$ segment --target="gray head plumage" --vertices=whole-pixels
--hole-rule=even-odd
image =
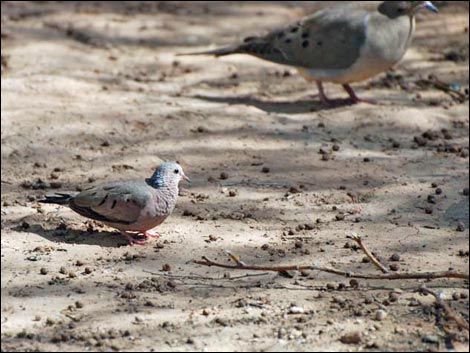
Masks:
[[[397,18],[403,16],[414,16],[419,10],[423,9],[427,9],[433,12],[438,12],[437,7],[433,5],[431,1],[384,1],[379,7],[379,12],[383,14],[392,19]]]
[[[181,166],[176,162],[164,162],[158,167],[154,173],[151,178],[146,179],[147,183],[153,187],[157,188],[170,187],[177,187],[179,183],[182,179],[189,181],[189,178],[187,178]]]

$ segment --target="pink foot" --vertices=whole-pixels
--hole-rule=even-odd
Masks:
[[[145,239],[137,239],[135,238],[131,235],[125,232],[121,232],[122,235],[126,237],[129,242],[130,247],[131,246],[136,245],[142,246],[146,244],[147,240]]]
[[[136,239],[131,236],[127,239],[129,240],[129,244],[130,246],[137,245],[141,246],[146,245],[147,241],[146,240],[142,240]]]
[[[357,98],[351,98],[351,100],[352,104],[356,104],[363,103],[368,104],[375,105],[379,104],[378,101],[377,101],[373,99],[367,99],[361,98],[355,97]]]
[[[161,235],[157,233],[153,233],[149,231],[145,231],[144,234],[145,236],[151,238],[158,239],[162,236]]]
[[[375,100],[371,99],[367,99],[359,98],[355,93],[353,89],[350,85],[346,84],[344,84],[343,87],[348,94],[349,94],[351,103],[354,104],[365,103],[375,105],[379,103]]]

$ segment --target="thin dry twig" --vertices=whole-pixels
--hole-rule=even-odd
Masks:
[[[423,286],[419,291],[423,294],[427,295],[431,295],[435,297],[436,301],[446,314],[448,320],[455,322],[459,328],[464,330],[469,331],[469,323],[460,316],[454,312],[452,308],[446,303],[442,297],[442,293],[438,293],[428,288]]]
[[[197,280],[220,281],[232,281],[240,279],[265,276],[269,274],[268,272],[260,273],[254,273],[250,274],[250,273],[238,276],[222,277],[211,277],[203,276],[195,274],[189,275],[175,275],[171,274],[154,272],[149,270],[144,269],[143,272],[157,276],[174,279],[189,280]]]
[[[226,187],[237,186],[242,185],[267,187],[280,188],[288,188],[293,185],[286,183],[280,183],[276,182],[264,181],[249,179],[244,179],[240,181],[236,181],[226,182],[221,183],[221,186]]]
[[[463,102],[464,101],[468,99],[468,95],[458,90],[451,87],[451,85],[438,79],[435,75],[430,75],[429,79],[425,79],[418,81],[418,85],[420,83],[426,85],[430,85],[437,89],[442,91],[448,94],[453,98]]]
[[[245,267],[246,265],[243,261],[242,262],[238,256],[233,254],[228,250],[224,250],[224,253],[232,259],[237,265],[241,267]]]
[[[244,266],[224,264],[213,261],[204,256],[201,260],[195,260],[194,263],[205,266],[211,266],[235,270],[269,271],[274,272],[313,270],[334,274],[351,278],[376,280],[421,279],[428,279],[449,278],[464,279],[469,280],[469,275],[462,273],[453,271],[435,272],[409,273],[392,273],[380,275],[368,274],[360,274],[338,270],[333,268],[326,267],[318,265],[299,265],[271,266],[244,265]]]
[[[282,239],[288,240],[297,239],[305,240],[309,239],[313,239],[316,237],[312,236],[295,235],[291,236],[282,236]]]
[[[358,245],[365,254],[380,271],[385,274],[389,273],[389,272],[379,261],[367,248],[362,241],[362,238],[358,235],[356,233],[352,233],[348,238],[352,240],[358,244]]]

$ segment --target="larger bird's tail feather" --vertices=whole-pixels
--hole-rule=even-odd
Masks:
[[[177,54],[177,56],[186,56],[205,55],[210,55],[218,57],[223,56],[239,53],[240,53],[240,48],[237,46],[229,46],[231,47],[227,47],[217,48],[217,49],[198,52],[182,53]]]
[[[57,193],[54,195],[46,196],[45,199],[40,200],[37,202],[49,204],[68,205],[70,201],[73,197],[73,195],[65,193]]]

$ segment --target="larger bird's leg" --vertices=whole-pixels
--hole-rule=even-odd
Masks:
[[[318,88],[320,100],[325,104],[328,105],[332,105],[333,103],[333,101],[329,99],[326,95],[323,87],[323,83],[320,81],[316,81],[317,86]]]
[[[347,93],[348,93],[353,104],[364,103],[372,104],[376,104],[378,103],[374,100],[370,99],[362,99],[357,96],[354,91],[352,87],[348,84],[343,84],[343,87]]]

